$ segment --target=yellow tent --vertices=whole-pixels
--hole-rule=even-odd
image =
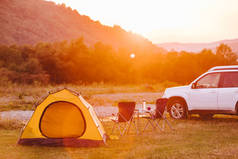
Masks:
[[[51,94],[39,105],[37,107],[31,118],[26,126],[23,130],[19,140],[17,144],[28,145],[34,145],[57,146],[98,146],[106,143],[106,134],[103,127],[101,123],[97,117],[95,112],[92,106],[83,99],[83,97],[74,92],[67,89],[60,90],[61,91]]]

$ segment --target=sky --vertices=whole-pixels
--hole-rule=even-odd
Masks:
[[[238,38],[238,0],[50,0],[58,3],[64,3],[65,5],[77,10],[80,14],[89,16],[92,20],[99,21],[103,24],[111,26],[115,25],[119,25],[124,29],[141,35],[152,41],[154,43],[177,42],[193,43],[196,42],[210,42],[228,39],[234,39]]]

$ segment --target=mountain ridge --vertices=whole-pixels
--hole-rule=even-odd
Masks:
[[[0,23],[1,27],[0,32],[1,39],[0,40],[0,44],[7,44],[5,45],[17,44],[21,45],[28,44],[33,45],[39,42],[53,42],[76,39],[82,37],[83,37],[86,45],[93,45],[98,42],[103,42],[101,43],[107,44],[115,48],[131,48],[131,52],[132,51],[140,49],[141,50],[149,48],[152,50],[163,51],[147,39],[137,34],[131,32],[127,32],[119,26],[115,25],[112,27],[103,25],[98,21],[94,21],[89,17],[84,15],[80,15],[77,11],[65,6],[64,4],[56,4],[55,2],[40,0],[26,0],[22,1],[16,0],[0,0]]]
[[[161,47],[169,51],[173,51],[171,50],[178,51],[184,51],[195,52],[199,52],[203,50],[204,49],[210,49],[214,52],[216,51],[216,47],[223,43],[228,45],[229,46],[230,46],[233,51],[234,52],[238,54],[238,39],[225,39],[227,40],[213,41],[215,42],[201,43],[184,43],[176,42],[160,43],[156,45],[159,47]]]

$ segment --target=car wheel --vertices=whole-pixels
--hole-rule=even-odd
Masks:
[[[200,118],[203,119],[212,119],[213,115],[214,114],[199,114]]]
[[[236,104],[235,110],[236,108],[236,113],[238,116],[238,101]]]
[[[186,118],[187,115],[186,106],[185,102],[181,100],[174,100],[170,102],[169,105],[169,113],[172,118],[177,119],[182,119]]]

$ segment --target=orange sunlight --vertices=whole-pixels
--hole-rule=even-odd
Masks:
[[[238,18],[238,12],[237,8],[238,4],[238,0],[228,0],[230,1],[222,0],[169,0],[129,0],[112,1],[102,0],[98,1],[90,0],[85,1],[81,0],[76,1],[70,0],[52,0],[58,3],[64,3],[74,9],[77,9],[80,14],[86,15],[93,19],[101,22],[102,24],[112,26],[116,24],[127,30],[143,35],[154,43],[161,42],[169,42],[173,41],[188,42],[205,42],[238,37],[238,33],[236,29],[238,26],[238,22],[233,20]]]

